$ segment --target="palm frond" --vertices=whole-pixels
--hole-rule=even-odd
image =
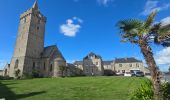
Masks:
[[[163,42],[161,45],[165,47],[170,47],[170,43],[168,42]]]
[[[130,35],[134,34],[138,34],[140,29],[143,24],[143,21],[136,19],[126,19],[128,20],[123,20],[119,21],[116,25],[123,33],[128,34],[132,34]]]
[[[154,39],[154,43],[159,44],[166,43],[170,42],[170,33],[168,34],[155,36]]]
[[[155,24],[151,27],[149,34],[150,33],[151,33],[154,34],[152,33],[157,34],[159,29],[160,29],[161,25],[161,23],[157,23]]]
[[[159,28],[158,33],[159,35],[163,35],[168,34],[170,33],[170,24],[167,25],[163,26],[162,26]]]
[[[152,12],[148,17],[144,24],[144,29],[146,29],[146,30],[152,26],[154,19],[157,13],[156,9],[155,11]]]

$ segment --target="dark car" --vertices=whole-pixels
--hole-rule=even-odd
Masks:
[[[135,76],[138,77],[144,77],[144,73],[140,71],[138,72],[136,72]]]

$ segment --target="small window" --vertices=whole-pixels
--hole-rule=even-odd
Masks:
[[[136,63],[136,67],[139,67],[139,64]]]
[[[122,64],[119,64],[119,67],[122,67]]]
[[[88,72],[88,69],[86,69],[86,72]]]
[[[38,25],[37,30],[39,30],[39,26]]]
[[[35,62],[33,62],[33,69],[35,69]]]
[[[98,65],[98,62],[96,62],[96,65]]]
[[[14,68],[17,69],[19,64],[19,60],[18,59],[15,61],[15,65]]]
[[[24,23],[26,23],[26,18],[24,18]]]
[[[46,70],[46,65],[44,61],[44,70]]]
[[[129,64],[130,67],[132,67],[132,64]]]
[[[38,24],[40,24],[40,20],[38,20]]]
[[[53,67],[51,63],[50,68],[50,72],[52,72],[53,68],[51,67]]]

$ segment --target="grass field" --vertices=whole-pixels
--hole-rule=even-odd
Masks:
[[[0,98],[5,98],[8,100],[59,100],[127,100],[129,94],[143,82],[144,82],[145,78],[129,77],[74,77],[72,78],[44,78],[40,79],[20,80],[0,81]]]

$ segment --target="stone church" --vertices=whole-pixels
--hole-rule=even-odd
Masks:
[[[59,50],[56,45],[48,46],[49,47],[44,47],[45,30],[46,18],[39,10],[38,6],[37,1],[36,1],[31,8],[22,14],[20,16],[20,21],[19,25],[17,38],[13,56],[11,60],[11,62],[6,68],[9,70],[4,70],[7,72],[3,72],[9,75],[11,77],[15,77],[15,76],[14,72],[19,70],[19,75],[22,76],[26,74],[27,75],[31,75],[33,71],[39,72],[38,73],[39,75],[43,77],[47,77],[52,76],[50,77],[55,77],[59,76],[61,72],[60,73],[59,67],[62,66],[66,66],[66,61],[62,54]]]

